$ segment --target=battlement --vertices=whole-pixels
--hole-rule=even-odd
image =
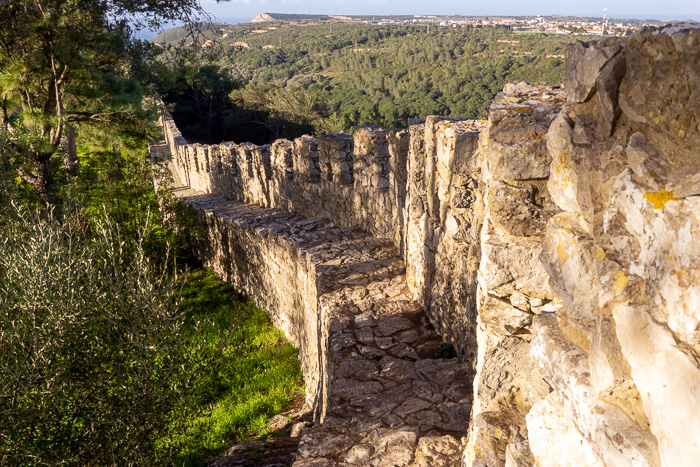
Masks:
[[[321,414],[333,407],[368,430],[365,439],[343,428],[342,419],[310,429],[301,442],[299,467],[320,461],[365,465],[381,458],[389,436],[410,446],[401,465],[417,465],[428,444],[449,438],[451,454],[433,465],[455,465],[454,452],[462,451],[462,463],[469,466],[584,465],[694,465],[700,455],[698,420],[700,413],[700,258],[700,128],[697,115],[700,102],[700,27],[691,23],[645,30],[629,38],[572,44],[567,51],[566,86],[509,84],[494,99],[487,121],[432,116],[399,131],[359,126],[353,133],[275,141],[272,145],[188,145],[170,119],[162,119],[175,174],[195,191],[268,208],[267,220],[251,224],[245,215],[235,219],[224,208],[214,214],[202,207],[210,232],[207,258],[245,291],[262,290],[268,312],[285,314],[305,345],[307,376]],[[412,382],[415,397],[398,408],[381,396],[365,397],[363,390],[383,384],[387,351],[406,368],[422,367],[428,362],[392,339],[411,339],[409,329],[378,325],[377,335],[365,329],[367,316],[395,322],[394,309],[402,308],[415,320],[420,306],[442,338],[455,346],[466,369],[457,371],[474,383],[466,445],[456,447],[460,426],[444,397],[451,389],[430,390],[438,374]],[[361,375],[357,399],[345,398],[349,375]],[[354,306],[325,294],[327,289],[352,295]],[[363,270],[382,276],[382,285],[373,285]],[[348,442],[330,452],[326,443],[342,438]],[[413,406],[422,407],[421,418],[407,415]],[[442,439],[421,424],[444,430]],[[353,273],[327,273],[348,266]],[[297,223],[288,232],[285,215]],[[460,395],[460,411],[468,402]],[[354,262],[340,258],[343,250]]]

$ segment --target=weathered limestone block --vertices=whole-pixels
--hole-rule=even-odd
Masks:
[[[406,228],[405,213],[405,207],[408,188],[407,183],[408,176],[407,171],[408,157],[410,141],[410,135],[409,130],[395,130],[390,133],[389,138],[389,151],[390,155],[389,162],[389,178],[391,194],[391,217],[394,223],[392,227],[394,232],[394,243],[398,248],[400,256],[405,259],[405,232]]]
[[[354,139],[354,204],[360,226],[375,235],[385,238],[394,239],[392,228],[394,224],[392,217],[392,203],[389,179],[390,164],[389,139],[389,131],[376,126],[365,126],[355,128]]]
[[[523,421],[523,416],[511,409],[506,407],[493,412],[483,412],[472,416],[469,428],[468,439],[462,462],[463,465],[478,467],[488,467],[505,465],[507,446],[520,439],[526,438],[527,434]]]
[[[237,156],[238,160],[243,161],[244,169],[241,174],[243,193],[241,200],[250,203],[256,203],[265,207],[271,207],[270,192],[270,181],[272,177],[272,172],[270,162],[270,145],[258,146],[248,143],[237,146]],[[208,192],[212,192],[203,188],[201,191]]]
[[[293,153],[294,143],[285,139],[279,139],[272,142],[270,153],[270,160],[273,176],[273,177],[281,182],[285,182],[294,178],[293,159]]]
[[[518,441],[508,444],[506,450],[505,467],[532,467],[536,465],[536,460],[531,451],[527,439],[519,439]]]
[[[624,134],[617,134],[612,138],[599,141],[595,135],[585,136],[585,142],[577,141],[578,130],[583,129],[593,131],[602,128],[596,123],[601,119],[596,100],[593,105],[589,103],[566,107],[553,124],[547,136],[549,150],[552,156],[551,172],[547,187],[553,200],[563,211],[576,213],[580,218],[579,225],[594,238],[599,239],[603,213],[609,198],[609,190],[617,175],[627,167],[627,156],[623,153],[627,144]],[[623,121],[617,126],[625,126]],[[590,109],[591,105],[596,108]]]
[[[658,441],[659,454],[663,466],[692,466],[697,464],[700,454],[700,365],[697,354],[691,350],[680,345],[668,329],[651,318],[648,307],[620,305],[614,308],[613,314],[616,324],[616,331],[624,354],[630,364],[633,378],[641,393],[645,411],[648,416],[651,430]]]
[[[609,137],[612,130],[605,120],[604,112],[599,99],[592,99],[584,103],[566,105],[552,125],[547,136],[547,146],[552,158],[551,172],[548,182],[548,189],[554,202],[564,211],[576,213],[580,217],[579,225],[595,239],[599,239],[603,213],[609,198],[609,190],[617,175],[627,167],[627,157],[624,153],[627,142],[627,133],[628,121],[624,118],[616,119],[614,137]]]
[[[321,174],[321,178],[325,181],[337,185],[350,185],[354,183],[353,172],[353,137],[345,133],[341,132],[328,135],[324,135],[318,138],[319,159]]]
[[[430,248],[433,256],[440,238],[434,234],[440,227],[440,209],[441,203],[439,193],[438,160],[439,133],[443,127],[443,122],[452,121],[444,117],[432,116],[426,118],[424,126],[424,163],[422,167],[423,173],[425,190],[426,210],[430,227],[426,243]],[[429,272],[432,273],[432,264],[429,264]],[[432,279],[428,280],[428,288],[432,280]]]
[[[588,440],[579,433],[574,423],[569,417],[566,409],[559,399],[558,392],[554,391],[545,398],[536,403],[526,418],[530,449],[539,467],[567,467],[571,466],[584,467],[606,467],[594,452]]]
[[[517,451],[511,453],[512,463],[516,452],[518,458],[526,460],[529,456],[526,443],[527,435],[524,417],[533,404],[549,392],[549,386],[542,380],[529,355],[529,342],[516,337],[500,337],[492,333],[481,321],[483,317],[480,310],[479,322],[477,330],[478,348],[476,375],[474,381],[475,394],[467,445],[462,462],[468,466],[491,466],[504,465],[508,458],[508,446]]]
[[[597,77],[602,68],[614,57],[623,50],[623,45],[619,38],[607,38],[588,43],[577,41],[567,48],[566,57],[567,65],[566,69],[565,86],[568,102],[583,102],[589,100],[596,90]]]
[[[605,216],[604,228],[612,249],[629,274],[618,275],[619,287],[627,286],[630,273],[640,277],[645,281],[646,295],[652,307],[652,316],[658,321],[664,323],[686,343],[696,346],[700,343],[700,238],[697,234],[700,229],[700,198],[694,197],[679,199],[664,191],[657,192],[649,191],[633,181],[630,172],[626,171],[619,176],[613,187],[611,202]]]
[[[661,152],[650,144],[643,133],[636,132],[630,136],[629,142],[625,150],[627,157],[628,164],[640,182],[650,187],[654,191],[659,191],[666,188],[668,180],[671,175],[672,169],[670,165]]]
[[[559,211],[550,198],[545,182],[541,181],[531,182],[514,182],[506,183],[494,179],[489,185],[488,191],[490,218],[495,228],[504,235],[509,235],[519,237],[534,237],[543,235],[547,221],[550,217]]]
[[[484,218],[480,236],[480,259],[478,275],[478,319],[477,336],[478,350],[474,388],[475,396],[468,445],[464,459],[466,465],[502,466],[507,461],[515,465],[526,465],[532,458],[528,449],[525,416],[534,403],[546,396],[550,389],[538,373],[529,355],[530,328],[533,316],[554,298],[549,288],[547,275],[540,262],[541,238],[548,218],[558,211],[545,189],[550,160],[544,138],[547,129],[563,104],[564,96],[558,87],[543,85],[533,86],[522,84],[506,86],[493,103],[485,136],[481,138],[482,160],[481,182],[484,195]]]
[[[294,148],[293,173],[297,176],[300,183],[318,183],[320,180],[320,168],[318,148],[318,141],[314,138],[306,135],[294,140]]]
[[[195,143],[193,144],[188,144],[186,147],[190,164],[193,169],[197,173],[201,171],[201,166],[199,158],[198,150],[199,144]]]
[[[473,120],[459,121],[443,121],[439,123],[435,136],[437,179],[436,190],[439,227],[433,230],[433,244],[437,243],[430,287],[430,304],[428,308],[429,317],[445,340],[453,344],[459,355],[469,362],[474,362],[476,341],[475,337],[477,273],[480,252],[479,241],[483,211],[483,205],[478,183],[480,176],[478,145],[479,131],[485,125]]]
[[[527,296],[517,292],[509,297],[501,297],[494,295],[483,297],[479,309],[479,322],[483,324],[488,331],[489,335],[493,335],[499,337],[516,336],[529,341],[531,323],[534,315],[531,308]],[[510,297],[516,297],[521,296],[525,298],[522,306],[515,307],[511,305]]]
[[[550,174],[548,181],[548,190],[555,204],[564,211],[571,212],[579,212],[583,210],[578,198],[578,165],[573,156],[574,149],[573,140],[573,122],[563,111],[556,118],[550,127],[546,137],[548,151],[552,158]]]
[[[426,284],[428,262],[432,261],[430,252],[426,244],[428,236],[427,187],[424,169],[425,165],[425,152],[424,143],[425,125],[421,123],[409,126],[409,150],[407,158],[407,191],[403,217],[405,223],[404,258],[407,268],[406,272],[408,286],[414,298],[424,305],[428,299],[429,283]]]
[[[602,401],[596,397],[596,393],[590,382],[589,362],[586,354],[569,340],[559,328],[554,314],[542,313],[534,318],[531,354],[540,373],[558,394],[559,399],[569,415],[579,433],[589,442],[594,453],[607,466],[619,466],[640,465],[659,466],[659,456],[656,439],[636,423],[622,410],[616,406]],[[534,438],[530,438],[531,446]]]
[[[209,146],[197,145],[196,150],[196,159],[198,162],[198,170],[200,177],[200,182],[201,190],[207,192],[211,192],[212,190],[210,173],[211,175],[211,170],[209,154],[210,150]]]
[[[567,213],[561,213],[549,220],[547,227],[547,234],[542,244],[542,252],[540,256],[543,265],[550,277],[550,285],[552,289],[564,302],[567,318],[582,331],[591,334],[594,328],[598,309],[598,279],[596,258],[603,259],[604,253],[579,225],[577,216]]]
[[[616,328],[615,323],[611,315],[601,315],[597,317],[596,326],[593,333],[590,346],[589,361],[591,376],[590,381],[597,394],[598,398],[617,406],[624,410],[627,415],[644,429],[649,429],[649,422],[645,413],[640,394],[631,376],[631,370],[629,364],[624,356],[619,342],[616,335]]]
[[[542,248],[540,241],[536,240],[524,240],[516,242],[503,241],[496,233],[491,221],[486,219],[482,230],[481,245],[481,260],[479,268],[479,281],[483,284],[482,289],[500,296],[508,296],[516,292],[521,292],[529,296],[541,297],[551,296],[548,283],[550,278],[545,271],[539,259],[539,255]]]
[[[294,183],[294,172],[293,168],[294,160],[294,143],[285,139],[279,139],[272,143],[270,150],[270,161],[272,173],[272,178],[270,182],[270,191],[271,205],[286,210],[291,210],[293,205],[290,194],[290,190]],[[227,195],[228,198],[235,199],[235,195]]]
[[[596,92],[602,113],[603,120],[598,123],[605,130],[601,133],[609,137],[615,128],[617,120],[621,114],[621,110],[618,102],[619,88],[622,79],[626,72],[626,52],[623,48],[611,58],[600,70],[596,78]]]
[[[516,86],[511,85],[496,97],[490,111],[487,132],[488,139],[484,157],[484,180],[496,179],[509,181],[518,180],[540,179],[548,177],[551,159],[546,147],[545,136],[551,122],[557,115],[564,100],[563,92],[556,86],[536,85],[532,86],[522,83]]]
[[[480,373],[473,408],[475,414],[486,411],[496,412],[502,407],[512,407],[518,413],[524,416],[536,402],[545,397],[549,392],[549,386],[540,376],[530,356],[530,343],[517,337],[505,337],[489,343],[483,360],[488,367]]]
[[[697,91],[700,87],[700,25],[690,23],[657,29],[647,28],[632,37],[626,44],[627,59],[627,70],[620,86],[619,104],[624,113],[648,139],[651,145],[660,150],[673,170],[666,190],[681,198],[700,193],[700,132],[697,119],[697,109],[700,105],[700,96]]]

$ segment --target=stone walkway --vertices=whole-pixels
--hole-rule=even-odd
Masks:
[[[297,467],[354,466],[459,466],[463,443],[462,437],[467,433],[472,397],[465,367],[452,358],[438,358],[442,342],[419,304],[411,299],[405,277],[405,268],[395,248],[389,241],[375,238],[355,228],[341,228],[324,219],[312,218],[246,204],[195,191],[176,184],[173,193],[198,209],[203,209],[230,222],[239,222],[276,235],[296,244],[316,262],[319,309],[328,316],[329,334],[328,352],[330,397],[323,422],[303,429],[293,465]]]

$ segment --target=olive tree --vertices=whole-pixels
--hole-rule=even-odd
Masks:
[[[183,278],[170,270],[152,268],[141,243],[130,249],[116,226],[109,223],[93,226],[91,235],[86,235],[79,217],[47,215],[21,209],[0,231],[0,465],[159,465],[168,463],[169,453],[160,448],[170,435],[177,434],[178,421],[187,416],[186,401],[197,377],[215,356],[204,341],[199,348],[188,341],[197,329],[183,329],[185,312],[179,295]]]

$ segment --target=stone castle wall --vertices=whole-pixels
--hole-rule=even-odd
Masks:
[[[473,355],[476,277],[475,265],[479,222],[473,225],[471,205],[481,200],[476,192],[479,169],[477,161],[479,135],[486,122],[469,119],[446,119],[430,117],[427,122],[414,125],[408,130],[390,131],[371,126],[356,128],[354,135],[340,133],[313,138],[305,135],[293,141],[279,140],[270,145],[224,143],[216,145],[187,144],[172,119],[163,119],[163,126],[174,169],[180,179],[194,190],[313,217],[322,217],[344,227],[358,227],[378,237],[392,241],[408,265],[407,279],[413,294],[429,311],[433,323],[445,338],[453,344],[462,355]],[[453,261],[461,255],[470,256],[470,262]],[[470,319],[461,319],[468,307]]]
[[[612,38],[569,46],[565,86],[510,84],[494,100],[487,122],[431,117],[402,131],[360,126],[353,136],[343,134],[276,142],[270,146],[224,144],[211,146],[187,145],[171,121],[163,123],[178,176],[196,190],[280,210],[325,218],[340,226],[356,227],[393,243],[405,262],[407,287],[443,338],[452,343],[472,371],[474,393],[469,428],[460,462],[470,466],[560,466],[695,465],[700,455],[700,197],[700,28],[686,24],[646,30],[626,39]],[[297,290],[305,276],[271,278],[265,287]],[[259,253],[243,253],[236,261],[247,262],[245,255],[257,254],[262,265],[277,247],[273,237],[259,232],[271,244]],[[308,345],[324,342],[323,332],[313,336]],[[242,269],[233,283],[247,280]]]

